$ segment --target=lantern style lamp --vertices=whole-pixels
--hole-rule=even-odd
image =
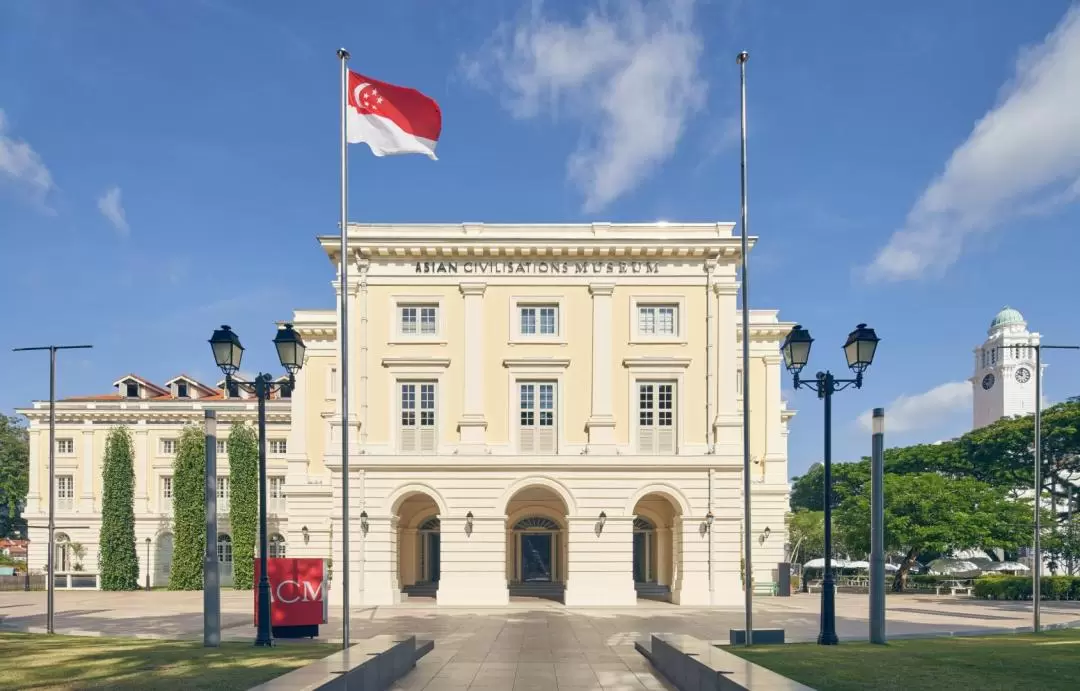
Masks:
[[[216,364],[226,376],[230,377],[239,370],[244,350],[237,335],[231,329],[229,325],[222,325],[220,329],[215,330],[209,342],[211,346]]]
[[[872,363],[879,340],[874,330],[862,322],[849,335],[843,347],[849,368],[860,376]]]
[[[808,362],[813,339],[808,331],[800,325],[796,325],[785,339],[781,348],[787,370],[797,378],[799,374]]]
[[[301,368],[303,364],[306,347],[302,339],[294,329],[292,323],[285,323],[278,331],[273,341],[278,354],[280,363],[289,373],[291,377]]]

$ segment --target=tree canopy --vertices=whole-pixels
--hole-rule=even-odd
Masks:
[[[29,447],[27,429],[19,418],[0,414],[0,537],[23,537],[25,532],[25,522],[21,517],[29,487]]]

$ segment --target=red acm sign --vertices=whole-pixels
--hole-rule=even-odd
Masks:
[[[325,560],[312,558],[267,558],[271,600],[271,623],[272,627],[315,626],[327,623],[327,592]],[[261,575],[260,562],[257,558],[254,565],[254,582],[255,626],[258,626],[258,583]]]

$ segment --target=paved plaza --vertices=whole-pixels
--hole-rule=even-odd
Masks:
[[[436,648],[395,688],[412,691],[443,691],[455,689],[510,690],[669,689],[633,649],[633,642],[653,632],[685,633],[707,639],[727,640],[729,628],[742,627],[742,610],[707,608],[687,608],[645,601],[635,608],[567,608],[554,602],[526,600],[501,608],[436,608],[429,600],[399,606],[357,609],[352,619],[353,639],[384,633],[411,633],[436,640]],[[57,632],[91,635],[131,635],[176,638],[202,637],[201,592],[145,592],[121,593],[57,591],[55,624]],[[889,635],[942,635],[1017,629],[1031,625],[1030,603],[990,602],[960,598],[903,595],[888,597]],[[790,641],[811,641],[817,636],[819,596],[799,594],[789,598],[759,598],[755,608],[755,628],[784,628]],[[4,592],[0,594],[0,630],[44,631],[45,624],[45,593]],[[227,591],[222,594],[223,638],[244,640],[252,637],[252,593]],[[867,596],[840,594],[837,599],[837,627],[841,640],[865,640],[867,633]],[[1045,602],[1042,609],[1043,624],[1050,626],[1080,625],[1080,602]],[[332,611],[330,624],[321,628],[322,638],[340,639],[340,617]]]

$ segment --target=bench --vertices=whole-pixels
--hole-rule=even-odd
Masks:
[[[691,636],[672,634],[653,634],[648,642],[640,641],[634,646],[657,670],[680,690],[723,691],[749,691],[753,689],[776,691],[813,691],[813,689],[725,651],[714,644]]]
[[[250,691],[334,691],[350,688],[359,688],[372,691],[385,690],[414,668],[416,661],[434,648],[433,640],[418,640],[413,636],[378,635],[358,641],[347,649],[336,653],[252,688]]]
[[[753,584],[753,595],[763,595],[776,596],[777,592],[777,584],[773,582],[768,582],[756,583]]]

